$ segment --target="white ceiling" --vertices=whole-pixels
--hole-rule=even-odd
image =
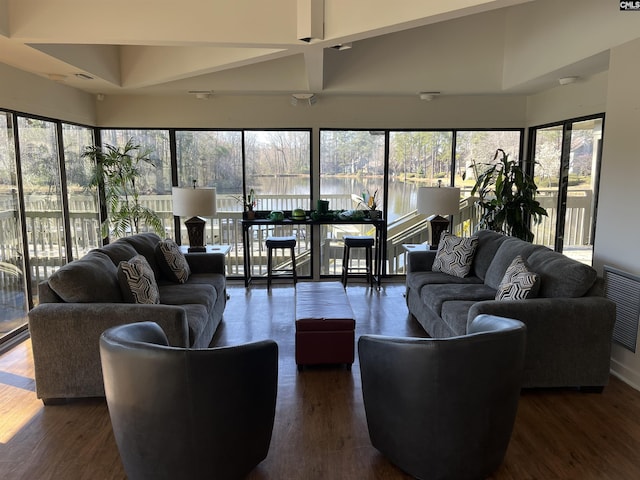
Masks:
[[[585,41],[574,37],[569,40],[578,46],[569,48],[564,43],[551,51],[543,39],[557,39],[562,27],[563,6],[609,3],[593,0],[495,0],[324,0],[324,38],[305,42],[298,40],[298,16],[304,21],[310,17],[298,13],[298,0],[137,0],[0,0],[0,62],[94,94],[185,95],[190,91],[214,91],[215,95],[277,94],[311,92],[321,95],[414,95],[422,91],[440,91],[443,95],[530,94],[556,86],[559,77],[568,75],[585,77],[608,69],[608,47],[624,38],[591,42],[592,31],[585,24]],[[534,27],[522,34],[529,18],[550,30],[542,36]],[[330,47],[351,42],[353,48],[340,51]],[[603,21],[584,17],[579,21]],[[520,64],[524,55],[527,69]],[[78,78],[79,73],[92,79]]]

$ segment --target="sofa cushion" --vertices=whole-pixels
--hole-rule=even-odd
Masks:
[[[436,272],[443,272],[458,277],[464,278],[469,274],[473,260],[478,241],[477,237],[458,237],[447,232],[443,232],[441,238],[433,265],[432,270]]]
[[[217,299],[217,292],[213,285],[188,283],[186,284],[174,284],[160,285],[159,288],[160,303],[167,305],[174,305],[197,304],[203,305],[206,308],[207,312],[211,312]]]
[[[186,259],[179,246],[171,238],[159,241],[155,248],[156,256],[160,269],[165,277],[174,282],[181,283],[185,283],[189,277],[191,272]]]
[[[446,326],[452,335],[464,335],[467,333],[468,313],[471,307],[477,302],[473,300],[454,300],[450,301],[446,301],[442,306],[441,311],[441,317],[442,321]]]
[[[406,283],[407,287],[419,291],[424,285],[431,284],[449,284],[453,283],[466,284],[483,284],[482,280],[474,276],[460,277],[456,277],[445,273],[428,271],[429,272],[417,272],[406,274]]]
[[[528,260],[530,254],[537,249],[546,248],[541,246],[529,243],[514,237],[507,237],[497,249],[493,259],[487,270],[484,281],[488,285],[497,290],[502,280],[507,269],[517,255],[520,255],[524,260]],[[537,273],[539,271],[529,263],[530,268]]]
[[[472,266],[472,274],[483,280],[485,279],[486,273],[495,255],[497,250],[504,241],[508,238],[506,235],[489,230],[480,230],[474,235],[478,237],[478,244],[476,249]]]
[[[131,303],[148,304],[155,304],[159,303],[159,293],[154,274],[145,257],[141,255],[136,255],[130,260],[120,262],[117,270],[117,274],[123,296],[127,302]]]
[[[527,260],[528,266],[540,276],[540,283],[539,296],[548,298],[561,297],[583,297],[596,281],[597,274],[596,270],[589,266],[581,263],[543,246],[531,254]]]
[[[503,278],[498,288],[495,298],[497,300],[521,300],[535,297],[539,286],[539,279],[538,275],[530,271],[522,257],[518,254],[507,269]]]
[[[124,237],[118,241],[125,242],[133,246],[137,253],[144,256],[152,269],[157,281],[161,276],[161,272],[155,256],[155,247],[160,240],[160,238],[157,234],[149,232],[150,233],[144,233],[133,235],[128,237]]]
[[[444,303],[451,300],[468,300],[479,301],[483,300],[494,299],[496,294],[496,290],[483,284],[435,284],[431,285],[425,285],[420,292],[420,297],[426,307],[430,309],[439,316],[441,315],[441,308]]]
[[[139,253],[129,243],[125,242],[119,240],[113,243],[103,246],[97,250],[107,255],[111,260],[116,268],[121,261],[125,261],[129,260]]]
[[[117,269],[108,256],[96,250],[92,250],[83,257],[64,265],[49,277],[48,282],[51,289],[65,302],[78,303],[98,302],[115,303],[121,303],[123,299],[117,279]]]

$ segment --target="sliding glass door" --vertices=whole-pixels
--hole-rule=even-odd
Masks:
[[[561,123],[534,129],[532,137],[534,169],[534,174],[539,190],[538,199],[547,210],[548,216],[541,224],[533,226],[535,235],[534,243],[545,245],[591,266],[592,260],[598,189],[598,183],[604,120],[603,116],[588,118],[571,120]]]

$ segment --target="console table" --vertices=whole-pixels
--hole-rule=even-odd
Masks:
[[[379,287],[381,278],[384,274],[385,261],[386,255],[385,251],[386,247],[386,220],[380,218],[375,220],[367,219],[363,219],[359,220],[353,219],[342,220],[338,219],[322,219],[314,220],[308,217],[304,220],[292,220],[287,217],[287,213],[285,211],[285,219],[281,221],[276,221],[266,218],[244,219],[241,221],[243,237],[244,277],[245,287],[248,287],[252,279],[251,270],[251,229],[255,227],[277,225],[289,225],[293,226],[298,225],[331,225],[350,224],[371,225],[375,227],[374,247],[375,251],[374,266],[374,277]],[[312,241],[312,255],[314,254]],[[312,238],[314,233],[312,229]]]

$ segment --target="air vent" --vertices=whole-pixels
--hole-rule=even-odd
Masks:
[[[80,79],[87,80],[92,80],[95,78],[85,73],[76,73],[75,76]]]
[[[640,277],[631,274],[608,266],[604,266],[605,296],[611,300],[616,304],[616,319],[613,334],[613,340],[629,350],[635,353],[638,328],[638,323],[640,319]]]

